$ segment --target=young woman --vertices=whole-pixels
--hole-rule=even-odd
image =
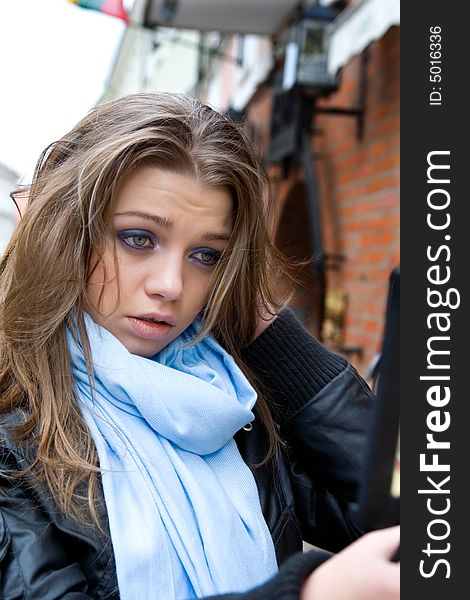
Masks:
[[[215,597],[250,599],[398,598],[398,566],[389,561],[399,540],[396,529],[366,535],[327,561],[361,534],[348,516],[348,506],[355,498],[371,393],[352,367],[311,338],[274,294],[274,282],[284,266],[269,239],[266,223],[269,209],[266,175],[249,143],[230,120],[193,99],[167,94],[137,94],[98,107],[41,157],[29,194],[28,207],[0,263],[0,596],[6,599],[105,598],[173,600]],[[302,554],[302,539],[325,549]],[[366,558],[374,567],[366,574],[362,566]]]

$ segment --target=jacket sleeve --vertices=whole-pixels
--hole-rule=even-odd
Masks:
[[[17,479],[13,478],[8,474],[19,470],[18,459],[10,450],[0,448],[0,597],[8,600],[29,599],[55,600],[59,598],[67,600],[84,600],[92,597],[87,594],[87,580],[77,563],[71,558],[66,540],[50,522],[50,516],[46,511],[41,511],[30,490]]]
[[[244,359],[265,390],[280,430],[281,438],[286,442],[290,461],[291,481],[294,493],[296,513],[305,540],[333,551],[339,550],[361,534],[354,524],[350,514],[350,505],[355,502],[365,454],[367,428],[374,396],[365,382],[344,358],[328,350],[306,331],[291,311],[287,308],[244,352]]]
[[[330,553],[320,550],[314,550],[304,553],[297,553],[290,557],[282,566],[277,574],[266,583],[247,592],[238,594],[225,594],[202,599],[205,600],[298,600],[300,596],[300,591],[303,584],[307,577],[321,564],[331,556]]]

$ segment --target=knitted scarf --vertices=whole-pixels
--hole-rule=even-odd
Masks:
[[[277,569],[273,543],[261,510],[257,488],[252,474],[240,455],[233,437],[238,430],[254,419],[252,408],[256,400],[256,394],[230,355],[210,336],[190,348],[184,345],[198,333],[200,327],[196,322],[152,359],[131,354],[111,333],[96,324],[86,314],[86,325],[91,347],[94,370],[94,388],[92,393],[82,350],[69,333],[68,339],[73,365],[74,380],[82,412],[97,448],[116,566],[119,589],[122,600],[157,598],[161,600],[180,600],[237,591],[244,591],[267,580]]]

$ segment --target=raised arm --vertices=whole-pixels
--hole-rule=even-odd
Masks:
[[[297,516],[300,520],[304,539],[334,551],[339,550],[360,534],[351,521],[348,512],[348,505],[355,501],[363,462],[369,413],[374,397],[367,385],[352,366],[342,357],[329,351],[306,331],[291,311],[287,309],[281,312],[277,319],[264,330],[244,352],[245,361],[267,390],[282,439],[287,443],[291,467],[291,480],[295,496]]]

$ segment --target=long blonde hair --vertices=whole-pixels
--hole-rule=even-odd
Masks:
[[[269,197],[266,173],[256,153],[240,128],[228,118],[196,100],[185,96],[159,93],[130,95],[98,106],[61,139],[45,150],[38,163],[30,190],[28,206],[0,262],[0,413],[22,407],[27,417],[15,431],[16,440],[34,440],[36,458],[30,469],[36,480],[46,484],[63,512],[78,517],[83,514],[79,485],[85,479],[89,510],[96,521],[95,496],[98,472],[96,449],[75,401],[66,332],[73,319],[77,319],[80,335],[85,344],[89,373],[93,370],[83,320],[84,307],[88,305],[87,282],[93,268],[92,255],[100,257],[104,249],[105,232],[113,200],[122,182],[138,167],[144,164],[194,176],[204,184],[228,190],[234,203],[234,228],[227,247],[214,274],[203,315],[204,332],[211,332],[250,376],[241,358],[241,351],[253,339],[258,313],[280,308],[274,289],[278,275],[284,271],[283,259],[272,244],[267,228]],[[276,445],[276,430],[266,399],[261,395],[255,409],[268,435],[268,457],[273,455]]]

